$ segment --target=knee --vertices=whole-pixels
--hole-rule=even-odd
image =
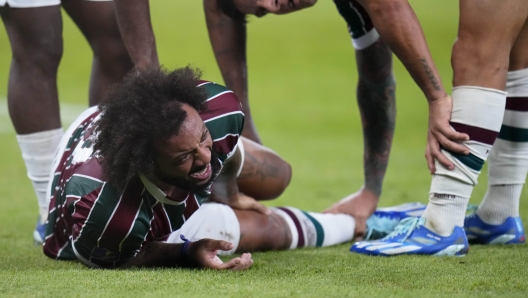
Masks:
[[[26,70],[30,72],[36,72],[40,73],[45,77],[55,77],[57,72],[60,61],[63,53],[62,42],[53,42],[49,40],[45,40],[36,38],[32,46],[18,47],[13,47],[13,61],[16,67],[17,67],[23,71]]]
[[[460,76],[476,76],[480,74],[492,75],[498,72],[504,72],[508,70],[509,52],[509,48],[504,47],[504,45],[490,45],[468,37],[458,38],[453,47],[451,62],[455,77]]]
[[[281,178],[282,183],[280,185],[279,184],[277,197],[283,193],[284,191],[288,186],[291,180],[292,174],[292,170],[291,165],[287,162],[283,160],[281,166],[281,172],[282,180]]]
[[[289,163],[281,159],[281,160],[278,164],[278,179],[274,179],[276,182],[269,186],[266,191],[261,193],[262,197],[261,200],[269,200],[274,199],[280,196],[286,189],[289,185],[292,175],[292,169]]]

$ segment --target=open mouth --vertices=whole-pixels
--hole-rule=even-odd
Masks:
[[[202,169],[198,171],[189,174],[189,180],[190,180],[198,184],[200,184],[208,182],[210,177],[211,177],[212,171],[211,164],[209,163]]]

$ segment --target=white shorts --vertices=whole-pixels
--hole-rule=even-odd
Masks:
[[[234,247],[229,251],[218,251],[218,255],[229,255],[234,253],[238,246],[240,239],[240,225],[235,213],[230,206],[222,204],[210,202],[204,204],[185,222],[181,228],[170,235],[166,242],[169,243],[184,243],[180,238],[181,234],[191,241],[195,241],[206,238],[218,240],[224,240],[233,243]]]
[[[6,4],[13,8],[26,8],[41,7],[59,5],[61,4],[61,0],[0,0],[0,7],[2,7],[6,5]],[[85,0],[88,1],[113,1],[111,0]]]

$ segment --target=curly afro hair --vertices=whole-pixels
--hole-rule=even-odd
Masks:
[[[121,193],[124,189],[128,180],[138,173],[142,173],[149,177],[155,172],[153,159],[155,155],[154,145],[177,134],[187,114],[182,108],[182,104],[188,104],[199,112],[204,111],[206,107],[207,94],[203,88],[197,88],[201,74],[199,70],[187,67],[169,71],[161,69],[150,70],[139,73],[133,71],[125,77],[122,83],[113,87],[100,107],[101,117],[96,126],[96,138],[94,146],[100,160],[106,180]]]

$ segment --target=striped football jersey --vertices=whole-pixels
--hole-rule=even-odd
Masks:
[[[78,259],[88,266],[111,268],[130,260],[150,242],[166,240],[170,233],[179,229],[183,224],[200,206],[206,198],[206,194],[187,193],[180,197],[172,197],[164,193],[144,176],[139,174],[130,180],[122,193],[118,193],[104,180],[102,167],[93,152],[94,129],[101,112],[92,107],[92,112],[85,112],[72,126],[64,137],[69,139],[57,153],[51,187],[51,196],[46,234],[43,251],[48,257],[56,259]],[[208,110],[199,114],[210,132],[213,142],[213,148],[222,164],[234,151],[243,127],[244,117],[240,104],[233,92],[220,85],[211,82],[201,81],[197,87],[206,89],[208,95],[207,104]]]

